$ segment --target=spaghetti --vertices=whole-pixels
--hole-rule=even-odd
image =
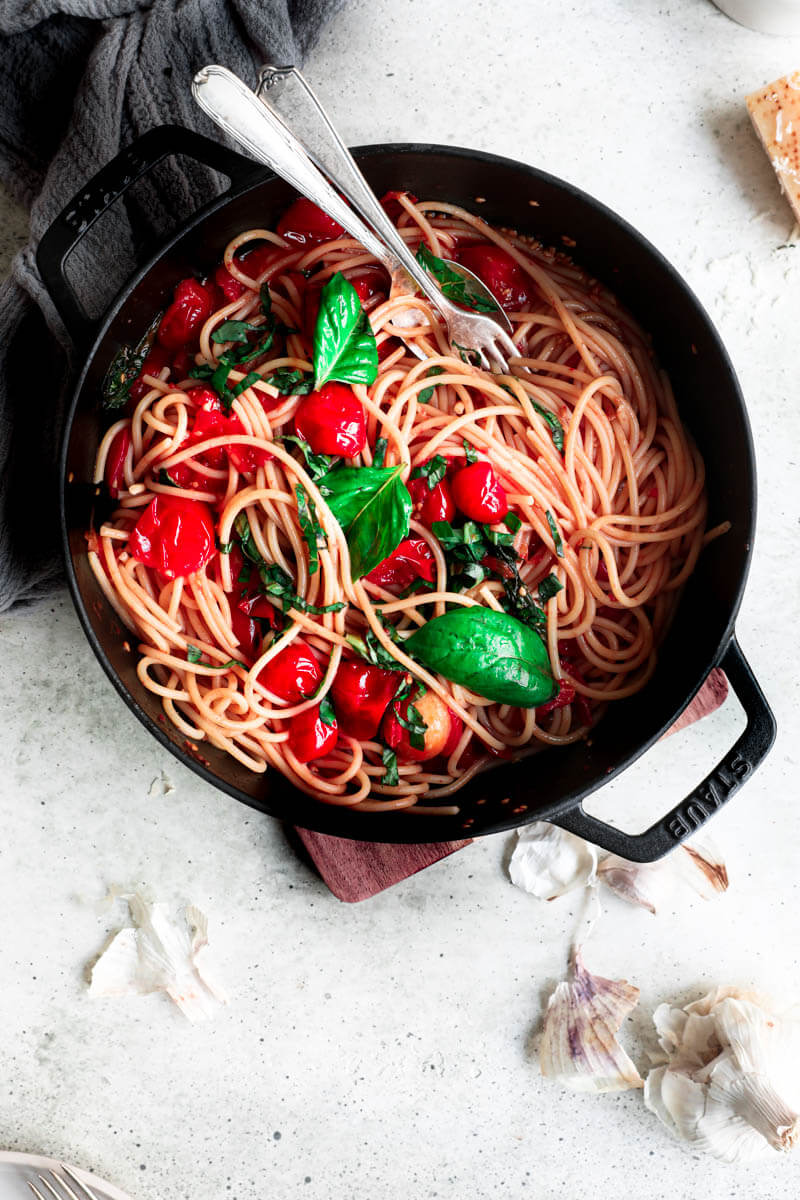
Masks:
[[[461,208],[394,192],[386,202],[410,248],[426,247],[426,265],[457,258],[480,275],[509,314],[520,354],[507,377],[488,374],[451,350],[436,312],[420,296],[390,292],[388,278],[362,248],[308,201],[296,201],[275,230],[247,230],[231,241],[214,276],[180,283],[133,382],[130,359],[112,366],[107,394],[127,412],[108,429],[97,452],[95,480],[107,482],[118,506],[88,540],[91,565],[108,601],[138,642],[138,679],[162,700],[166,717],[193,743],[207,740],[256,773],[272,767],[321,801],[369,810],[455,811],[449,798],[473,776],[500,760],[582,739],[607,705],[645,687],[681,590],[707,538],[703,461],[681,424],[668,380],[657,368],[645,337],[613,297],[563,255],[512,233],[500,232]],[[519,705],[492,698],[423,663],[404,642],[429,622],[475,606],[505,614],[541,642],[549,682],[546,700]],[[355,293],[367,317],[352,332],[379,359],[374,382],[319,382],[320,332],[332,280],[342,305]],[[336,498],[349,479],[373,481],[381,504],[394,487],[412,507],[398,545],[376,505],[373,537],[389,551],[361,575],[353,565],[365,553]]]

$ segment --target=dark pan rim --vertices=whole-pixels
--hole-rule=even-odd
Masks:
[[[303,827],[327,835],[368,842],[404,844],[428,843],[507,832],[538,820],[559,818],[579,806],[583,799],[619,776],[659,740],[695,697],[711,671],[723,658],[733,639],[734,627],[749,573],[756,516],[756,469],[752,432],[741,389],[730,358],[712,320],[692,289],[666,257],[638,230],[608,206],[568,181],[525,163],[485,151],[427,143],[381,143],[355,147],[353,153],[364,160],[379,155],[434,155],[477,162],[489,169],[499,166],[513,169],[535,182],[564,192],[617,227],[624,236],[640,248],[657,269],[669,277],[712,342],[732,395],[736,397],[742,421],[742,434],[752,480],[745,556],[725,627],[716,645],[706,651],[695,683],[670,716],[599,781],[584,788],[574,788],[536,811],[492,821],[487,827],[475,829],[453,817],[424,816],[412,813],[360,813],[320,802],[315,806],[312,822],[304,818]],[[88,369],[117,313],[150,270],[191,230],[220,209],[276,178],[267,170],[237,188],[232,188],[189,216],[147,259],[124,284],[104,314],[88,349],[65,417],[59,461],[59,511],[66,578],[86,638],[109,679],[130,710],[165,749],[206,782],[257,811],[294,824],[290,813],[272,814],[266,805],[220,777],[175,743],[141,707],[114,670],[91,623],[74,570],[66,508],[66,472],[70,434]]]

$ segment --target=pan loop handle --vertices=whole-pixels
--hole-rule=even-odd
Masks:
[[[747,726],[734,745],[698,786],[668,813],[640,835],[630,835],[585,812],[581,805],[554,819],[552,823],[626,859],[638,862],[650,862],[659,859],[694,833],[728,800],[753,773],[770,749],[775,739],[776,725],[772,711],[748,663],[734,637],[719,664],[726,674],[732,689],[746,711]]]
[[[235,188],[264,174],[261,167],[226,146],[180,126],[164,125],[147,132],[123,150],[105,166],[75,195],[54,220],[40,240],[36,254],[37,268],[56,308],[76,346],[82,350],[91,343],[98,323],[87,315],[65,273],[66,261],[92,225],[140,178],[166,157],[179,154],[191,158],[228,177]]]

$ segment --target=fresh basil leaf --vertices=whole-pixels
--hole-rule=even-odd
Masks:
[[[472,464],[477,463],[479,459],[477,451],[473,448],[467,439],[463,437],[462,442],[467,463]]]
[[[388,447],[388,440],[384,437],[380,437],[376,439],[373,454],[373,459],[372,466],[376,468],[381,468],[384,466],[386,454]]]
[[[409,734],[409,742],[412,748],[422,751],[425,747],[425,736],[428,728],[417,708],[412,704],[408,704],[405,717],[400,712],[398,706],[399,700],[395,700],[393,706],[393,714],[399,723]]]
[[[385,769],[384,775],[381,782],[388,787],[399,787],[399,779],[398,766],[396,752],[388,746],[383,748],[381,756]]]
[[[272,300],[268,283],[263,282],[259,290],[259,294],[260,306],[262,314],[268,317],[272,316]]]
[[[406,640],[404,648],[426,667],[490,700],[521,707],[536,707],[553,697],[557,686],[551,674],[547,649],[539,634],[512,616],[480,605],[466,608],[455,608],[429,621]]]
[[[253,332],[258,331],[261,327],[245,321],[227,320],[220,325],[211,333],[211,340],[216,343],[232,342],[237,343],[249,343],[248,335]]]
[[[210,380],[213,376],[215,372],[215,368],[206,363],[192,365],[188,372],[188,377],[203,380]]]
[[[304,487],[298,484],[295,489],[298,507],[298,517],[301,530],[308,549],[309,559],[309,572],[312,576],[318,569],[319,565],[318,547],[327,545],[323,529],[317,517],[314,502],[310,501]]]
[[[429,403],[433,396],[434,391],[434,387],[432,386],[422,390],[418,395],[418,403]],[[445,369],[440,366],[432,366],[426,374],[426,378],[430,378],[445,373]]]
[[[416,255],[418,262],[430,272],[439,283],[443,294],[449,299],[479,312],[489,313],[498,311],[499,307],[496,302],[475,291],[470,281],[448,266],[446,262],[433,254],[425,244],[421,242]]]
[[[319,708],[319,718],[327,727],[335,726],[337,723],[335,711],[329,695],[326,695],[320,703]]]
[[[538,590],[538,597],[541,604],[545,604],[548,600],[559,593],[563,589],[563,585],[554,574],[551,573],[544,579],[540,582]]]
[[[535,630],[545,630],[547,622],[546,613],[535,602],[528,588],[522,581],[517,569],[512,567],[512,576],[503,580],[505,595],[502,602],[507,612]]]
[[[445,476],[448,465],[447,460],[441,455],[437,454],[431,459],[421,464],[413,470],[410,479],[424,478],[427,484],[428,490],[432,491]]]
[[[455,528],[448,522],[434,522],[431,527],[433,534],[439,541],[446,555],[454,557],[463,562],[480,562],[488,552],[488,541],[483,527],[474,521],[468,521],[460,528]]]
[[[564,549],[563,540],[556,522],[550,510],[546,510],[545,515],[554,541],[555,551],[558,557],[564,557]]]
[[[520,529],[522,522],[518,515],[510,511],[503,520],[504,525],[515,534]]]
[[[202,657],[202,651],[196,646],[189,644],[187,647],[186,656],[187,662],[194,664],[199,663]]]
[[[543,406],[535,400],[531,400],[532,406],[545,422],[550,430],[552,440],[554,445],[559,452],[563,454],[564,450],[564,430],[562,425],[558,418]]]
[[[346,640],[354,651],[367,662],[380,668],[398,672],[405,672],[406,668],[391,655],[378,640],[373,631],[368,629],[365,634],[363,639],[352,635],[346,635]]]
[[[331,470],[336,462],[336,456],[314,453],[305,440],[294,435],[285,434],[275,437],[279,440],[296,444],[301,451],[312,479],[317,480]]]
[[[234,520],[234,530],[239,540],[242,552],[252,563],[260,564],[264,561],[255,543],[246,513],[242,510]]]
[[[281,395],[306,395],[314,390],[314,380],[313,375],[308,375],[296,368],[281,367],[264,381],[276,388]]]
[[[376,339],[354,287],[341,273],[337,271],[322,288],[319,311],[314,333],[314,361],[316,388],[331,380],[349,383],[373,384],[378,374],[378,360]]]
[[[350,551],[352,578],[356,580],[367,574],[393,552],[408,532],[413,502],[400,477],[404,466],[400,464],[391,468],[357,467],[343,467],[330,472],[317,482],[333,514],[345,533]]]

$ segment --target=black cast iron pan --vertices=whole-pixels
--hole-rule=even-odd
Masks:
[[[256,777],[222,752],[202,743],[196,754],[173,727],[159,721],[159,699],[140,686],[122,628],[95,581],[87,561],[85,534],[92,524],[99,501],[91,484],[94,453],[108,419],[97,403],[106,368],[120,346],[138,341],[181,277],[214,267],[228,241],[244,228],[272,226],[293,195],[287,185],[240,155],[183,128],[164,126],[142,137],[93,178],[46,232],[38,251],[38,267],[64,320],[86,358],[63,433],[61,514],[68,581],[88,640],[119,694],[152,734],[190,769],[236,798],[271,815],[312,830],[369,841],[430,842],[498,832],[538,819],[548,819],[628,858],[646,862],[660,857],[707,820],[753,772],[774,741],[775,719],[734,637],[734,624],[748,570],[754,526],[756,493],[753,450],[746,412],[733,368],[706,313],[672,267],[645,239],[610,210],[572,186],[529,166],[481,152],[430,145],[386,145],[361,148],[355,155],[378,195],[395,187],[475,208],[492,223],[529,233],[556,247],[568,236],[575,260],[612,288],[654,338],[656,354],[671,376],[683,418],[699,445],[707,467],[711,525],[728,519],[732,531],[709,545],[687,585],[653,678],[641,694],[612,706],[588,742],[551,750],[519,764],[506,764],[476,779],[459,794],[460,815],[368,814],[322,804],[292,789],[276,771]],[[179,231],[129,280],[99,323],[88,320],[68,282],[64,263],[94,221],[139,177],[169,154],[182,154],[224,173],[232,180],[229,192],[183,222]],[[721,665],[747,714],[747,727],[729,752],[693,792],[644,833],[633,837],[585,813],[580,801],[634,762],[681,714],[715,665]]]

